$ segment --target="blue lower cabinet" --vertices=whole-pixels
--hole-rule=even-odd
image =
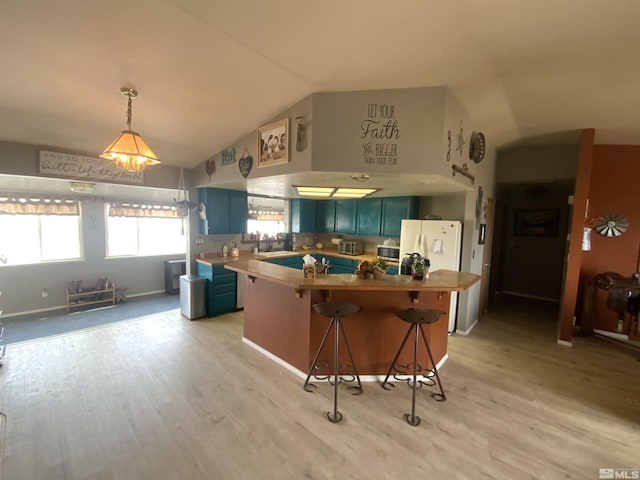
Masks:
[[[302,257],[297,256],[293,257],[287,257],[267,260],[267,262],[275,264],[295,268],[302,268]]]
[[[324,257],[329,261],[331,266],[330,273],[333,274],[354,274],[360,261],[356,260],[353,260],[337,257],[328,256]]]
[[[397,275],[398,273],[398,267],[396,266],[389,266],[387,270],[387,275]]]
[[[236,273],[226,269],[222,266],[213,266],[204,264],[197,262],[196,270],[198,275],[207,278],[206,301],[206,306],[207,316],[211,317],[235,311],[237,308],[237,277]]]

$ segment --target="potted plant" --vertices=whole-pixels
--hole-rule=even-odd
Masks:
[[[375,257],[375,259],[370,262],[369,267],[374,279],[381,279],[387,273],[388,265],[385,259],[380,257]]]
[[[412,265],[412,277],[417,280],[421,280],[424,278],[425,270],[425,265],[423,261],[421,259],[419,260],[416,259]]]

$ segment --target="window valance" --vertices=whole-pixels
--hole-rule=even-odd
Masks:
[[[150,217],[171,218],[175,218],[179,217],[177,209],[175,205],[159,204],[120,203],[110,203],[108,216],[133,217]]]
[[[0,214],[47,215],[79,215],[79,204],[77,200],[73,199],[44,197],[35,195],[0,195]]]

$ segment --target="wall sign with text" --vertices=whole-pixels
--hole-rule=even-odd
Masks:
[[[46,151],[39,151],[39,173],[46,176],[52,176],[73,179],[87,179],[99,181],[122,183],[144,184],[144,180],[143,171],[135,172],[127,171],[118,167],[114,162],[103,159],[65,153]]]
[[[361,121],[360,128],[360,137],[363,141],[362,145],[363,149],[363,160],[365,165],[381,165],[396,166],[398,163],[398,145],[397,141],[400,137],[400,130],[396,116],[396,112],[395,105],[371,103],[367,107],[367,117]]]

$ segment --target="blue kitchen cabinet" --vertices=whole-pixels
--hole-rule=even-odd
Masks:
[[[411,196],[404,197],[388,197],[382,199],[382,212],[381,235],[392,237],[399,237],[401,228],[401,219],[414,219],[418,218],[419,204],[419,197]]]
[[[335,200],[335,233],[354,234],[356,233],[357,211],[357,202],[354,200]]]
[[[382,210],[382,198],[364,198],[356,201],[357,207],[357,218],[356,233],[360,235],[380,235],[381,230]]]
[[[246,192],[212,188],[202,188],[199,193],[200,202],[204,204],[206,209],[206,220],[200,222],[200,233],[204,235],[217,234],[238,234],[246,232],[248,215],[247,198]]]
[[[388,274],[386,275],[397,275],[399,270],[399,267],[395,266],[389,266],[386,273]]]
[[[240,191],[228,190],[229,200],[229,229],[228,233],[235,234],[247,233],[248,209],[248,197],[246,192]]]
[[[268,263],[271,263],[298,269],[302,269],[302,256],[293,256],[291,257],[287,257],[267,260]]]
[[[196,269],[197,275],[207,279],[206,298],[206,308],[207,316],[211,317],[235,311],[237,303],[237,276],[235,272],[225,269],[224,266],[213,266],[205,264],[196,261]]]
[[[347,259],[341,257],[325,256],[326,260],[330,261],[331,268],[329,270],[331,274],[354,274],[360,261]],[[321,261],[322,256],[321,258],[316,257],[317,260]]]
[[[316,210],[317,202],[316,200],[295,198],[290,201],[291,215],[291,230],[293,233],[312,232],[317,232],[316,217]]]
[[[331,233],[335,232],[335,216],[336,200],[318,200],[316,204],[316,227],[318,232],[327,233]]]

